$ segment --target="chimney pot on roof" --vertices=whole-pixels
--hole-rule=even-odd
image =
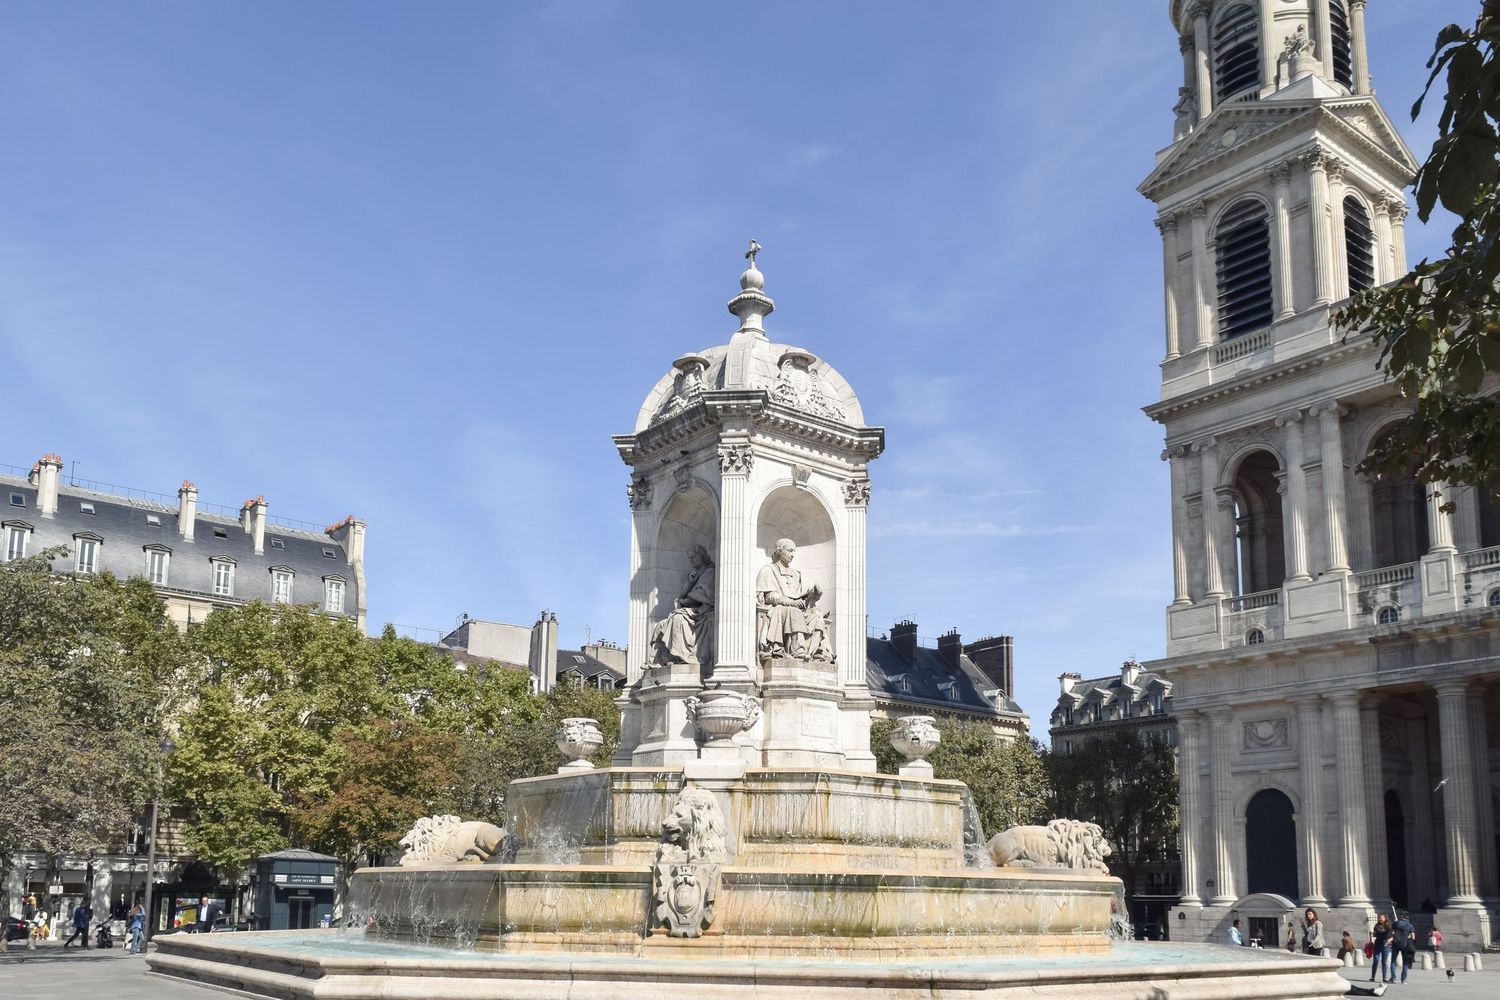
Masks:
[[[1121,673],[1122,683],[1134,686],[1141,672],[1139,664],[1134,658],[1130,658],[1122,663]]]
[[[198,492],[192,481],[184,480],[178,492],[179,501],[178,526],[180,537],[184,540],[190,542],[194,540],[194,528],[196,516],[196,507]]]
[[[1014,696],[1013,640],[1010,635],[987,637],[966,645],[964,651],[978,668],[1009,698]]]
[[[918,643],[916,623],[909,620],[902,620],[893,626],[890,633],[890,640],[899,655],[909,663],[915,661]]]
[[[55,453],[47,453],[35,465],[35,484],[37,488],[37,504],[40,515],[45,518],[52,518],[57,511],[61,469],[63,465],[61,457]]]
[[[253,552],[258,555],[264,553],[265,532],[268,504],[263,495],[245,501],[241,509],[241,524],[245,531],[253,536]]]
[[[1082,680],[1081,674],[1070,672],[1065,672],[1059,675],[1060,693],[1065,694],[1069,693],[1077,682]]]
[[[958,669],[964,652],[960,634],[956,628],[941,635],[938,640],[938,651],[953,668]]]

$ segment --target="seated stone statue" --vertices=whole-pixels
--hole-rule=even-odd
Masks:
[[[804,588],[800,571],[791,568],[797,545],[790,539],[783,538],[777,542],[772,561],[758,571],[756,583],[758,651],[762,657],[788,657],[805,661],[833,662],[834,656],[828,640],[828,614],[815,610],[822,591],[816,584]]]
[[[715,568],[704,545],[695,545],[688,551],[692,569],[671,612],[653,627],[651,636],[652,662],[659,665],[677,663],[697,665],[710,670],[713,662],[715,617]]]

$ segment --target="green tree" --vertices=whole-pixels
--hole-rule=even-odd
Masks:
[[[339,765],[328,792],[324,795],[298,794],[292,817],[296,842],[339,858],[345,882],[340,894],[346,890],[348,874],[362,858],[376,864],[378,855],[397,849],[399,840],[419,817],[447,812],[451,808],[457,777],[458,740],[452,735],[434,731],[412,718],[395,722],[378,718],[367,725],[342,729],[335,734],[335,752]]]
[[[1165,740],[1122,731],[1089,740],[1071,754],[1047,753],[1046,766],[1050,777],[1053,815],[1098,823],[1114,851],[1109,860],[1112,872],[1122,878],[1128,896],[1135,894],[1143,863],[1167,861],[1176,856],[1178,785],[1174,752]]]
[[[1372,451],[1360,468],[1375,475],[1416,475],[1421,481],[1474,484],[1500,494],[1500,395],[1486,391],[1486,375],[1500,371],[1500,298],[1495,287],[1500,265],[1500,69],[1495,53],[1500,36],[1500,3],[1486,1],[1472,30],[1451,24],[1439,33],[1426,87],[1411,111],[1415,120],[1439,75],[1445,77],[1446,93],[1435,142],[1413,185],[1420,219],[1427,221],[1438,203],[1460,218],[1447,253],[1437,260],[1423,260],[1402,280],[1360,292],[1334,318],[1346,337],[1368,334],[1380,347],[1380,365],[1415,408]]]
[[[167,720],[192,686],[191,658],[178,630],[166,617],[162,603],[143,580],[120,582],[109,576],[80,578],[51,571],[48,559],[64,552],[56,548],[33,557],[0,564],[0,783],[6,806],[0,810],[0,858],[7,859],[23,849],[47,854],[50,880],[56,874],[59,855],[100,853],[117,844],[154,790],[158,743]]]
[[[987,838],[1008,827],[1045,821],[1049,799],[1047,777],[1040,746],[1031,739],[1010,741],[997,738],[989,724],[941,718],[936,722],[942,738],[937,749],[929,758],[936,778],[962,781],[968,786]],[[879,772],[895,774],[904,760],[888,743],[893,721],[876,719],[872,721],[871,738]]]

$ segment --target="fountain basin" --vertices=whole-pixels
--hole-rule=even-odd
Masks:
[[[670,938],[663,929],[650,930],[652,872],[649,866],[446,865],[417,868],[364,869],[356,874],[352,891],[354,912],[375,915],[375,937],[419,944],[455,944],[515,953],[566,953],[695,958],[734,958],[832,956],[887,958],[913,954],[975,957],[1005,954],[1097,954],[1109,950],[1107,932],[1118,880],[1075,873],[1019,870],[958,871],[777,869],[724,866],[712,927],[700,938]]]
[[[859,869],[952,870],[965,868],[963,817],[965,788],[961,782],[912,778],[855,771],[746,768],[742,777],[721,784],[730,853],[741,867],[808,867],[819,863],[830,870]],[[507,793],[518,864],[647,865],[653,861],[660,843],[660,823],[685,783],[682,769],[620,767],[516,780]]]
[[[840,960],[718,960],[688,963],[667,958],[609,958],[572,955],[516,956],[392,945],[335,930],[158,936],[146,961],[153,974],[274,1000],[573,1000],[660,1000],[664,996],[690,996],[698,1000],[753,997],[775,1000],[940,1000],[945,997],[984,1000],[1032,998],[1138,1000],[1301,1000],[1344,995],[1347,985],[1333,960],[1214,945],[1118,944],[1106,954],[1050,957],[1033,955],[965,961],[914,959],[869,963]]]

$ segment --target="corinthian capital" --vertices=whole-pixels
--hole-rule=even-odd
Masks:
[[[733,444],[722,444],[719,449],[721,472],[725,474],[738,474],[745,475],[749,473],[753,465],[754,455],[750,445],[746,443],[737,443]]]
[[[1166,212],[1154,220],[1154,223],[1159,232],[1164,236],[1171,232],[1175,232],[1177,225],[1177,217],[1176,213],[1170,212]]]
[[[867,479],[853,479],[843,483],[843,494],[847,507],[864,507],[868,505],[871,493],[871,482]]]

